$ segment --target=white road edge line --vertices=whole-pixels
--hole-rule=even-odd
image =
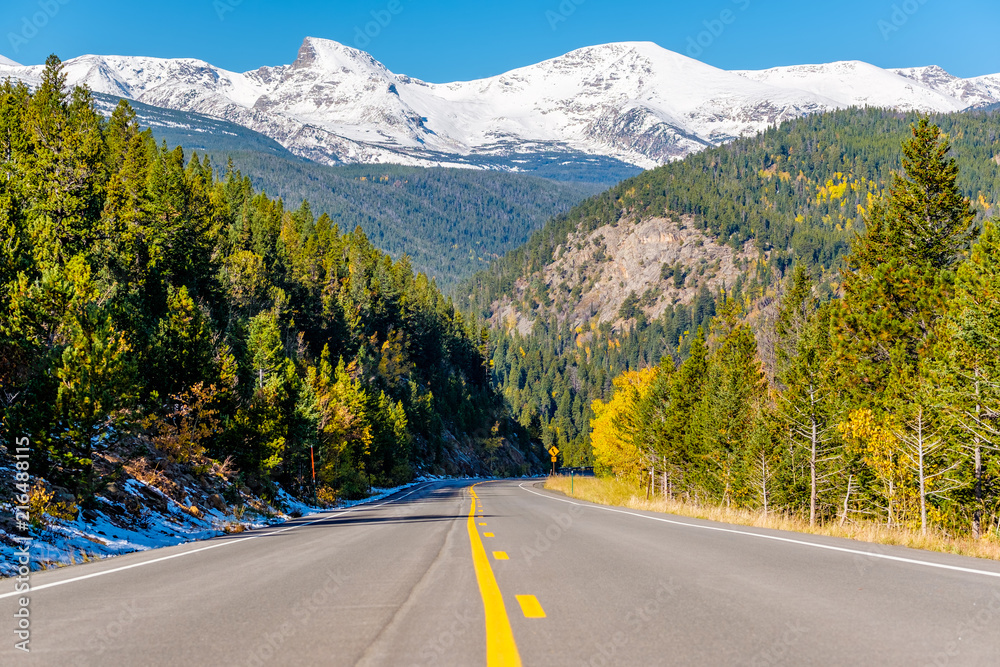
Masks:
[[[752,537],[859,555],[872,558],[888,560],[936,568],[1000,578],[1000,572],[994,572],[931,562],[891,555],[815,543],[807,541],[714,526],[708,526],[646,515],[590,503],[581,503],[568,500],[541,493],[527,488],[521,483],[519,488],[535,495],[555,501],[617,513],[624,514],[675,525],[714,531],[737,534]]]
[[[24,596],[36,591],[58,586],[156,563],[193,554],[220,547],[244,542],[289,531],[294,529],[311,525],[362,509],[371,509],[383,506],[400,500],[433,483],[428,482],[413,489],[401,496],[374,505],[360,504],[344,511],[333,514],[324,514],[321,518],[305,523],[298,524],[269,532],[226,541],[196,549],[112,569],[80,576],[56,582],[31,587],[29,591],[0,594],[0,599],[20,595]]]

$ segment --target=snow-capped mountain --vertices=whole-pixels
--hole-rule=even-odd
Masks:
[[[228,120],[266,135],[298,155],[326,163],[396,162],[405,164],[470,166],[470,156],[490,159],[489,166],[516,169],[520,160],[538,153],[567,152],[609,157],[647,168],[805,114],[852,106],[881,106],[904,110],[948,112],[1000,103],[1000,74],[961,80],[936,67],[887,70],[856,61],[786,67],[757,71],[725,71],[646,42],[613,43],[575,50],[563,56],[485,79],[436,85],[390,71],[368,53],[327,40],[306,37],[294,63],[236,74],[199,60],[84,55],[66,62],[69,84],[87,84],[92,90],[175,110],[192,111]],[[0,61],[0,74],[37,82],[42,66],[25,67]]]
[[[927,87],[958,100],[964,104],[964,108],[989,106],[1000,101],[1000,74],[989,75],[963,79],[950,74],[941,68],[936,66],[896,69],[890,71],[918,82]]]
[[[844,61],[827,64],[781,67],[756,71],[739,71],[740,75],[772,86],[809,92],[837,102],[841,105],[897,108],[907,110],[950,112],[960,111],[969,105],[941,90],[917,79],[898,73],[894,73],[860,61]]]

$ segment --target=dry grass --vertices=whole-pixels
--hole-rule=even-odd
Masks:
[[[868,522],[849,522],[842,526],[836,523],[813,526],[799,517],[783,514],[767,514],[750,510],[734,509],[712,505],[701,505],[656,497],[646,501],[643,490],[625,482],[611,478],[576,477],[573,481],[573,497],[596,503],[647,511],[666,513],[733,524],[846,538],[865,542],[900,546],[995,560],[1000,560],[1000,542],[994,537],[987,537],[980,540],[969,538],[953,538],[933,533],[923,536],[915,532]],[[548,478],[544,488],[570,495],[571,481],[566,475]]]
[[[48,559],[37,561],[37,570],[41,571],[54,569],[58,569],[78,564],[101,560],[101,556],[95,553],[90,553],[82,549],[75,551],[71,551],[67,553],[68,561],[46,560]]]
[[[127,474],[149,486],[157,489],[167,496],[178,501],[182,495],[180,487],[162,470],[158,467],[150,464],[149,460],[143,456],[129,461],[123,467]]]

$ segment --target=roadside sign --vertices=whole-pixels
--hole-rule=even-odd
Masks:
[[[548,449],[548,453],[553,457],[557,456],[560,450],[554,445]]]
[[[556,456],[552,456],[551,459],[551,460],[554,464],[557,460],[557,458]]]

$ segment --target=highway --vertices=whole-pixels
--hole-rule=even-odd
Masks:
[[[31,575],[31,654],[15,650],[13,581],[0,581],[0,613],[8,625],[0,651],[1,665],[517,665],[1000,665],[1000,562],[598,506],[545,491],[536,479],[491,482],[436,482],[414,487],[377,503],[300,518],[278,526]]]

